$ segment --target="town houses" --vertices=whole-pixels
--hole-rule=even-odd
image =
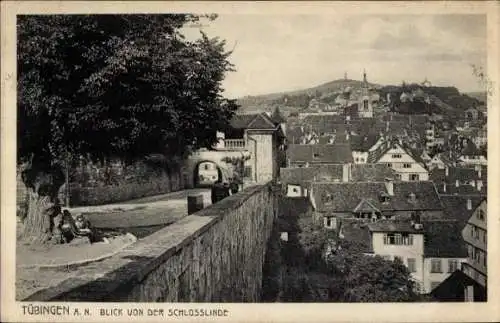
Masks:
[[[453,296],[463,301],[484,299],[486,282],[486,197],[487,191],[486,114],[473,105],[460,113],[450,112],[451,107],[438,98],[427,80],[420,84],[407,84],[384,91],[368,83],[366,70],[357,88],[349,84],[332,95],[336,98],[325,106],[318,98],[311,102],[310,107],[287,121],[287,138],[286,163],[280,170],[280,180],[283,190],[286,214],[294,214],[294,209],[301,210],[296,216],[309,217],[325,229],[334,232],[339,239],[361,243],[364,247],[363,252],[368,255],[377,255],[391,261],[397,258],[409,269],[419,293],[442,300],[450,297],[443,294],[444,286],[454,278],[467,283],[459,296]],[[284,226],[281,238],[297,233],[294,228]]]

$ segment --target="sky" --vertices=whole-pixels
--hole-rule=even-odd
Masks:
[[[422,82],[426,77],[433,85],[456,86],[461,92],[482,91],[482,87],[472,72],[471,64],[486,67],[486,15],[398,15],[347,15],[291,14],[277,15],[264,14],[252,15],[230,14],[220,16],[214,21],[201,27],[209,36],[225,39],[227,50],[235,49],[230,58],[237,71],[229,73],[223,83],[226,96],[234,98],[244,96],[303,89],[344,77],[345,72],[350,79],[362,80],[363,68],[367,71],[368,81],[379,84],[400,84],[403,80],[407,82]],[[185,30],[187,36],[199,35],[197,28],[192,27]]]

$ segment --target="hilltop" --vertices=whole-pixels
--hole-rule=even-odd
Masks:
[[[333,81],[325,83],[312,87],[300,90],[282,92],[253,96],[246,96],[238,99],[238,103],[241,107],[239,111],[241,113],[254,112],[260,112],[267,111],[272,112],[275,106],[280,106],[280,108],[284,113],[306,108],[312,98],[320,99],[323,101],[329,101],[329,98],[335,98],[336,94],[346,87],[348,86],[355,90],[361,88],[363,84],[363,81],[348,79],[338,79]],[[380,85],[369,83],[370,86],[376,88],[380,88]]]
[[[307,108],[311,99],[316,99],[321,102],[326,103],[333,103],[336,97],[344,88],[349,87],[355,91],[359,89],[363,86],[363,82],[358,80],[346,79],[339,79],[316,86],[300,90],[267,94],[255,96],[248,96],[238,99],[240,106],[239,113],[272,112],[275,107],[280,107],[280,111],[286,116],[293,112],[299,112]],[[485,94],[481,93],[460,93],[456,87],[450,86],[445,87],[441,86],[422,86],[418,84],[404,84],[405,91],[413,91],[420,87],[429,97],[434,107],[435,112],[450,115],[460,114],[464,110],[472,106],[480,105],[485,102]],[[369,86],[375,89],[383,100],[389,92],[395,97],[399,97],[403,90],[403,85],[384,85],[369,83]]]

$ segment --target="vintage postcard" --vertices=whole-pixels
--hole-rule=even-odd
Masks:
[[[1,322],[240,321],[244,322],[417,321],[498,321],[499,252],[498,165],[499,2],[260,2],[8,1],[2,3],[1,213],[2,219]]]

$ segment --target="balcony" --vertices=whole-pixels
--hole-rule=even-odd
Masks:
[[[243,139],[225,139],[224,142],[224,149],[227,150],[232,150],[237,151],[244,150],[246,149],[245,140]]]

